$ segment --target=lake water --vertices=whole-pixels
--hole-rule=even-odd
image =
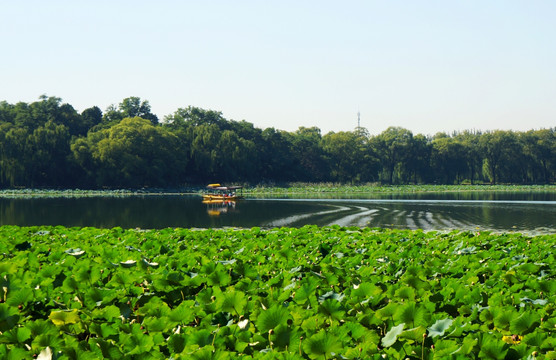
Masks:
[[[256,198],[248,199],[232,204],[207,205],[202,203],[200,196],[158,195],[111,197],[74,197],[28,198],[0,198],[0,225],[14,225],[27,226],[36,225],[91,226],[105,228],[113,227],[134,228],[194,227],[204,228],[233,226],[238,227],[275,227],[286,226],[299,227],[307,224],[324,225],[361,226],[436,230],[460,229],[469,230],[485,229],[503,231],[519,231],[556,233],[556,193],[548,193],[472,192],[468,193],[457,192],[453,193],[431,193],[388,195],[346,199],[346,195],[326,199]]]

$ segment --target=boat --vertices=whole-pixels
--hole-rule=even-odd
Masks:
[[[243,198],[242,192],[243,186],[223,186],[220,184],[214,183],[216,184],[209,184],[207,187],[207,192],[203,196],[203,203],[217,203],[235,201],[239,200]],[[237,194],[238,190],[240,190],[240,194]]]

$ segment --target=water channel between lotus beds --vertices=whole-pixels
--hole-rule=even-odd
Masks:
[[[360,195],[334,195],[327,198],[248,198],[237,203],[203,204],[199,195],[153,195],[110,197],[0,197],[0,225],[15,225],[26,226],[40,225],[87,226],[99,227],[146,228],[184,227],[189,228],[238,227],[298,227],[309,224],[320,225],[363,226],[408,229],[441,230],[459,229],[556,233],[556,192],[455,192],[451,193],[426,193],[364,196]]]

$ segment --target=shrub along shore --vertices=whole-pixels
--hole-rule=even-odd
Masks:
[[[156,230],[2,226],[0,233],[0,357],[4,359],[30,359],[34,358],[81,359],[113,358],[132,359],[229,359],[238,357],[264,359],[403,359],[469,358],[492,359],[554,359],[556,355],[556,282],[555,263],[556,235],[497,234],[486,232],[431,232],[385,229],[306,226],[302,228],[248,229],[164,229]]]

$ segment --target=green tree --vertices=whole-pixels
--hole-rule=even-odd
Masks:
[[[432,145],[432,153],[431,160],[432,166],[437,173],[437,179],[439,179],[441,183],[449,184],[460,183],[466,171],[466,166],[465,147],[460,142],[453,138],[449,137],[433,138]]]
[[[71,152],[70,147],[70,134],[67,127],[60,124],[55,124],[51,119],[45,125],[35,129],[31,135],[27,137],[27,142],[29,149],[30,161],[26,162],[28,172],[31,181],[30,186],[66,186],[70,185],[68,175],[68,158]]]
[[[432,172],[430,168],[432,146],[428,138],[421,134],[418,134],[413,137],[411,144],[411,150],[408,156],[406,168],[409,174],[408,180],[412,178],[412,182],[416,184],[419,182],[427,182],[431,180],[431,174]]]
[[[294,157],[290,134],[284,131],[277,130],[273,128],[268,128],[263,130],[262,135],[262,144],[260,153],[261,163],[260,173],[261,179],[269,181],[288,181],[296,178],[295,167],[296,161]]]
[[[390,127],[380,134],[371,139],[372,146],[381,162],[383,178],[389,184],[393,184],[395,171],[397,170],[399,174],[401,170],[407,167],[409,158],[408,155],[410,152],[412,147],[413,135],[409,130],[399,127]]]
[[[524,148],[524,153],[527,158],[527,163],[529,167],[529,172],[528,179],[530,182],[545,183],[549,183],[555,179],[556,171],[556,133],[555,129],[542,129],[538,130],[531,130],[521,134],[520,138]]]
[[[176,136],[163,128],[155,126],[148,120],[137,117],[133,118],[125,118],[119,123],[109,128],[88,134],[86,141],[77,141],[72,145],[73,156],[77,163],[87,169],[93,164],[97,178],[95,184],[115,187],[163,186],[175,183],[183,178],[187,158],[180,156],[180,142]]]
[[[321,143],[322,138],[320,129],[316,127],[312,127],[308,128],[304,127],[300,127],[296,132],[291,134],[291,142],[297,166],[296,180],[307,181],[321,181],[325,180],[329,172],[327,168]]]
[[[482,166],[482,158],[480,152],[479,140],[482,133],[467,130],[456,134],[455,139],[463,146],[465,154],[466,167],[469,180],[472,185],[476,179],[481,180],[481,174],[480,170]]]
[[[79,135],[86,135],[89,130],[102,122],[103,114],[99,107],[95,106],[86,109],[81,113],[82,123],[82,130]]]
[[[519,169],[521,165],[518,159],[516,162],[516,156],[519,152],[515,135],[513,132],[509,131],[496,130],[487,132],[481,135],[479,142],[480,150],[484,160],[484,171],[492,184],[496,184],[503,175],[507,175],[507,180],[512,180],[511,173]]]
[[[332,132],[323,136],[322,141],[322,146],[327,158],[329,162],[330,174],[333,181],[356,183],[366,181],[374,180],[374,174],[376,170],[376,165],[369,148],[368,143],[368,139],[365,132],[359,129],[359,131],[351,132],[340,132],[336,133]]]
[[[25,128],[18,127],[10,123],[0,123],[0,184],[11,187],[18,186],[22,186],[26,185],[26,168],[25,166],[26,144],[28,133]]]
[[[123,118],[141,117],[142,118],[150,121],[155,126],[158,122],[158,117],[151,112],[151,106],[147,100],[141,101],[140,97],[130,97],[123,99],[119,106],[119,110]]]
[[[186,108],[179,108],[171,115],[169,115],[164,118],[164,122],[167,126],[174,127],[187,126],[185,127],[204,125],[216,125],[219,129],[224,130],[228,129],[227,121],[223,117],[221,112],[211,110],[207,110],[196,107],[190,106]]]

